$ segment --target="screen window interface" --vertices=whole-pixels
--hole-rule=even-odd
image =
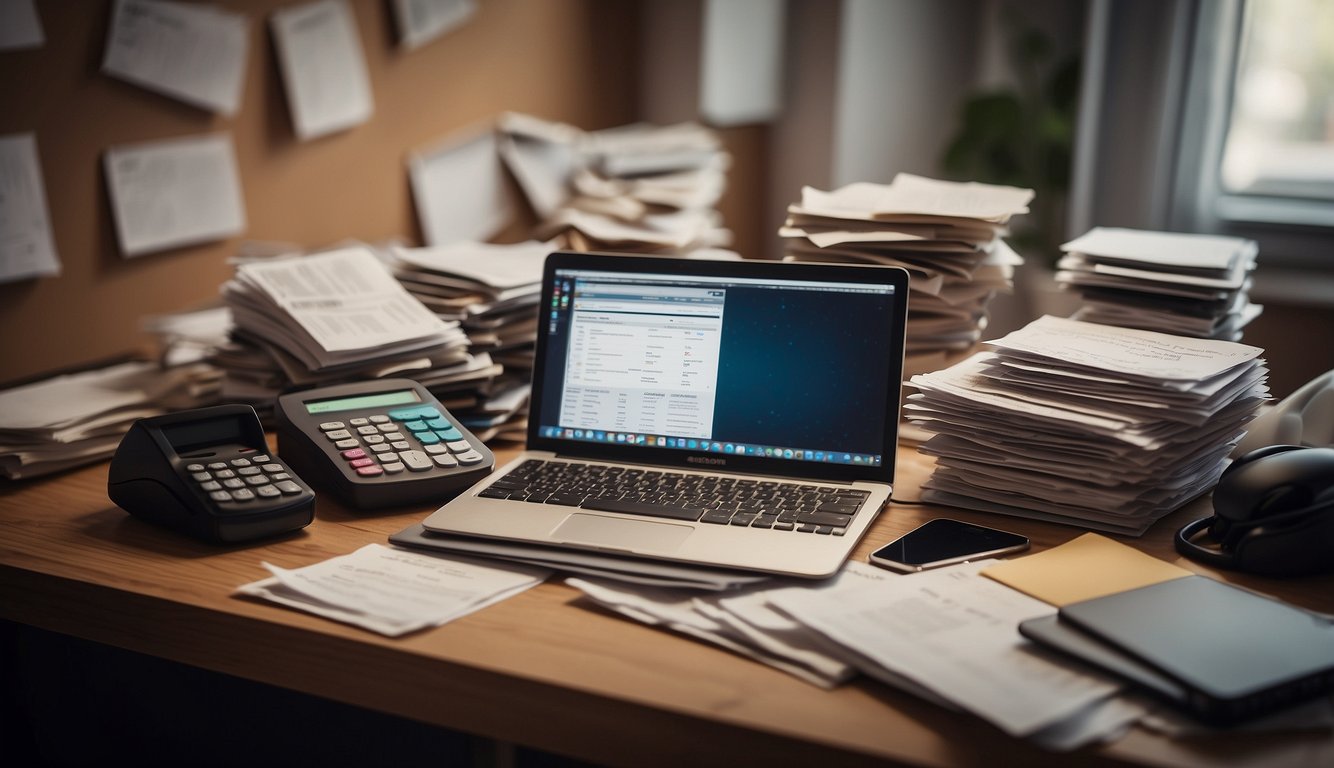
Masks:
[[[891,285],[690,277],[561,270],[557,274],[550,307],[544,308],[549,344],[538,430],[543,437],[802,461],[881,466],[892,352],[894,292]]]

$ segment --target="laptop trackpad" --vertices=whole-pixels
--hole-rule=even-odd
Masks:
[[[587,545],[603,548],[641,552],[668,553],[674,552],[694,530],[691,526],[616,518],[590,514],[573,513],[552,534],[554,539],[567,543]]]

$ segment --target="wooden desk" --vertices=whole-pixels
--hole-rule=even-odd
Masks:
[[[44,480],[8,484],[0,489],[0,618],[490,738],[607,764],[662,765],[822,765],[884,762],[920,765],[1050,765],[1135,763],[1161,765],[1334,765],[1334,736],[1328,732],[1254,735],[1232,734],[1175,741],[1137,730],[1109,745],[1068,755],[1048,753],[974,718],[949,712],[878,683],[862,679],[829,693],[711,646],[625,620],[581,603],[578,592],[556,580],[440,628],[396,640],[282,607],[231,597],[235,586],[264,577],[261,560],[292,569],[353,551],[423,518],[429,507],[383,514],[354,513],[321,498],[314,522],[302,532],[270,543],[216,549],[152,527],[118,510],[107,498],[105,463]],[[1136,544],[1156,556],[1326,612],[1334,612],[1334,576],[1285,581],[1218,574],[1174,555],[1169,540],[1178,526],[1208,511],[1205,499],[1160,522]],[[856,553],[858,558],[928,518],[945,514],[1029,534],[1037,551],[1069,540],[1083,532],[1075,528],[924,506],[890,505]],[[900,449],[897,497],[914,499],[931,463],[905,445]],[[514,454],[501,449],[498,462]]]

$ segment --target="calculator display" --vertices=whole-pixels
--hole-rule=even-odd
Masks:
[[[375,408],[412,403],[422,402],[420,397],[414,390],[399,390],[401,391],[386,392],[308,402],[304,405],[309,414],[320,414],[367,408]]]

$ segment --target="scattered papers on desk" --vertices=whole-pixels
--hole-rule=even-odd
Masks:
[[[34,477],[110,458],[132,421],[178,408],[193,407],[199,396],[195,385],[209,386],[211,373],[206,366],[195,365],[164,369],[153,363],[127,362],[87,371],[63,375],[0,392],[0,476],[13,480]]]
[[[109,148],[104,161],[112,211],[122,252],[127,258],[177,247],[226,238],[244,232],[246,222],[237,164],[230,135],[220,134],[144,142]]]
[[[836,578],[813,584],[774,579],[732,591],[704,593],[697,589],[646,586],[604,579],[568,578],[565,582],[583,592],[589,599],[628,618],[700,639],[781,670],[819,687],[831,688],[851,678],[856,671],[846,655],[795,620],[773,610],[769,604],[775,596],[788,591],[809,591],[836,602],[845,591],[860,584],[895,578],[884,570],[851,562]]]
[[[390,543],[412,549],[491,558],[546,567],[554,570],[618,582],[654,587],[678,587],[719,592],[757,584],[769,580],[765,576],[726,569],[711,568],[602,553],[558,546],[546,546],[435,533],[426,530],[421,523],[415,523],[390,536]]]
[[[236,114],[240,104],[248,46],[248,21],[246,16],[216,7],[158,0],[116,0],[102,70],[108,74],[208,110],[229,116]]]
[[[1116,697],[1122,685],[1055,657],[1034,652],[1017,628],[1021,620],[1052,614],[1056,609],[977,573],[996,561],[980,561],[870,583],[829,598],[814,590],[792,590],[773,597],[772,606],[859,655],[867,674],[877,677],[884,673],[911,681],[958,708],[976,714],[1015,736],[1030,737],[1049,747],[1068,749],[1116,734],[1143,715],[1143,709]]]
[[[1192,338],[1047,316],[989,344],[993,347],[945,370],[914,376],[910,384],[918,389],[905,404],[905,418],[934,435],[918,449],[937,458],[936,470],[923,485],[923,501],[1047,520],[1128,535],[1141,535],[1153,522],[1211,488],[1225,467],[1226,459],[1268,395],[1266,367],[1258,348],[1225,341]]]
[[[545,569],[517,564],[506,564],[404,551],[371,543],[352,553],[291,571],[263,562],[274,577],[240,586],[237,592],[369,629],[388,636],[396,636],[445,623],[505,599],[541,583],[549,574]]]
[[[59,275],[61,266],[55,247],[35,137],[32,133],[0,136],[0,188],[5,190],[0,197],[0,282]]]
[[[778,234],[786,239],[785,260],[883,264],[902,267],[911,274],[905,369],[908,374],[941,368],[973,348],[987,325],[987,306],[997,293],[1011,291],[1013,270],[1024,261],[1002,238],[1012,217],[1027,212],[1032,190],[995,185],[938,181],[900,172],[890,184],[854,183],[830,192],[804,187],[801,202],[789,206],[787,219]]]
[[[1080,293],[1084,302],[1073,318],[1086,321],[1198,337],[1240,341],[1244,326],[1262,313],[1262,307],[1249,301],[1248,295],[1258,251],[1256,242],[1242,238],[1096,227],[1084,235],[1061,246],[1066,255],[1058,262],[1057,283]]]

